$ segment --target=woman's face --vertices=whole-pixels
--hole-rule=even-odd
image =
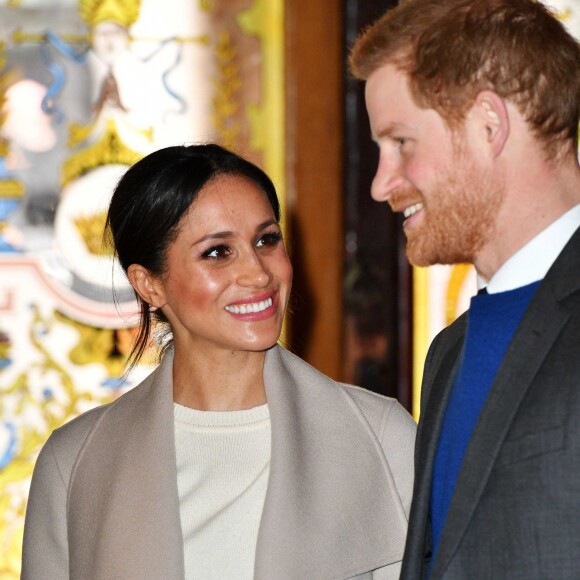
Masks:
[[[272,346],[278,340],[291,287],[292,269],[273,210],[265,194],[251,181],[241,176],[219,176],[204,186],[181,221],[177,237],[168,247],[166,272],[156,282],[160,300],[155,306],[160,306],[171,325],[176,348],[183,346],[194,348],[219,349],[231,351],[262,351]]]

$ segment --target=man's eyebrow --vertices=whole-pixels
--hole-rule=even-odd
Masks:
[[[381,128],[376,134],[373,134],[373,140],[377,140],[383,137],[390,137],[395,133],[402,130],[406,130],[407,126],[401,123],[389,123]]]

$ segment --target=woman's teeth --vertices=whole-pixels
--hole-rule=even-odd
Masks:
[[[235,314],[239,314],[254,313],[260,312],[272,306],[273,302],[271,297],[267,299],[259,302],[239,305],[229,305],[224,308],[228,311]]]

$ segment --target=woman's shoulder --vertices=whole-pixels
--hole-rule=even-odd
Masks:
[[[362,414],[377,438],[394,480],[404,510],[408,518],[411,503],[414,474],[414,451],[417,426],[413,418],[397,400],[378,394],[357,386],[339,383],[340,387],[347,393]]]
[[[393,431],[414,436],[416,428],[416,423],[412,417],[397,399],[385,396],[371,391],[365,388],[359,386],[343,383],[336,383],[350,398],[364,416],[380,439],[384,439],[385,431]]]
[[[153,373],[151,375],[113,401],[98,406],[86,411],[57,428],[53,431],[44,447],[50,449],[59,466],[65,471],[71,470],[76,458],[82,449],[90,435],[107,415],[128,406],[138,408],[140,399],[146,396],[152,382]]]
[[[280,357],[287,369],[292,369],[295,380],[307,384],[310,389],[314,384],[323,389],[335,389],[347,397],[362,415],[380,439],[387,428],[401,431],[414,437],[416,425],[412,417],[396,399],[376,393],[362,387],[336,381],[322,373],[305,361],[282,347],[277,347],[275,354]]]
[[[54,430],[49,439],[52,445],[58,447],[74,445],[82,446],[82,444],[88,435],[99,421],[101,417],[107,413],[110,407],[121,402],[122,396],[119,399],[93,408],[82,413]]]
[[[55,478],[50,474],[59,474],[56,478],[67,486],[75,463],[90,434],[102,415],[106,413],[112,402],[89,410],[64,424],[53,431],[41,449],[35,464],[33,482],[37,479],[48,481]]]

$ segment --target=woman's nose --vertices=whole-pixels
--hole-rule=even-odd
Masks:
[[[268,285],[271,281],[272,277],[271,273],[261,258],[253,251],[240,265],[240,270],[238,278],[239,285],[248,286],[263,287]]]

